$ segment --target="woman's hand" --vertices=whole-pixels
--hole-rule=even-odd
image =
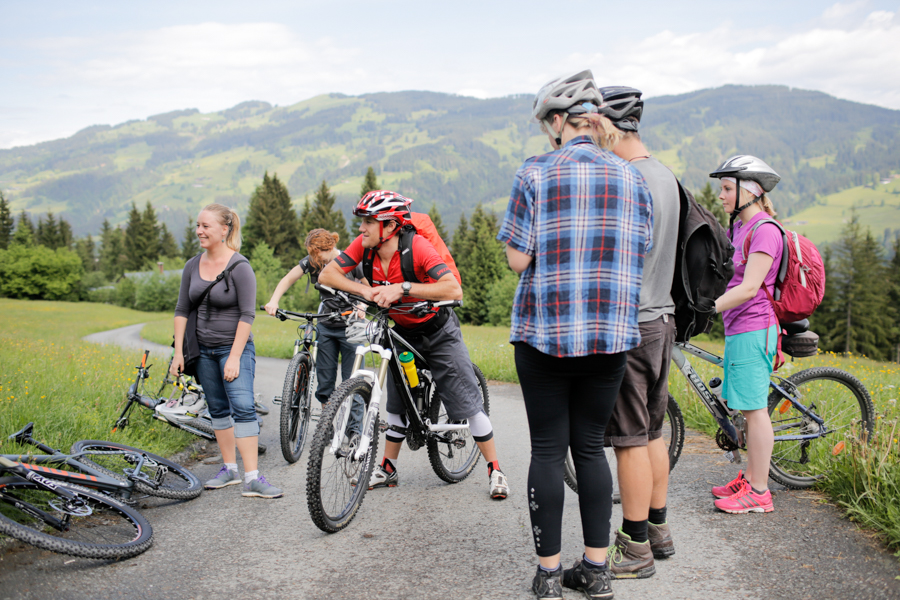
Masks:
[[[229,382],[233,381],[240,375],[240,357],[229,356],[224,367],[224,381]]]
[[[267,313],[272,316],[275,316],[276,312],[279,307],[278,302],[269,300],[271,301],[265,305],[264,308]]]
[[[184,366],[184,359],[183,355],[181,351],[176,351],[173,357],[169,370],[170,374],[176,377],[182,373]]]

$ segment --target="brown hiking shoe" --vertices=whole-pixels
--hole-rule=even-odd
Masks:
[[[607,557],[611,578],[616,579],[649,578],[656,573],[653,555],[649,541],[641,543],[634,542],[620,528],[616,534],[615,544],[609,547]]]
[[[648,533],[649,541],[653,556],[657,559],[667,558],[675,554],[674,545],[670,530],[667,523],[659,525],[648,522]]]

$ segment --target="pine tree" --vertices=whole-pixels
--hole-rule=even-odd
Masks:
[[[59,216],[58,222],[58,226],[62,247],[71,249],[74,242],[74,238],[71,225],[66,220]]]
[[[186,260],[187,260],[197,255],[200,251],[200,246],[196,234],[196,224],[193,219],[188,215],[188,221],[184,232],[181,250],[181,256]]]
[[[11,214],[10,206],[0,189],[0,249],[7,249],[12,240],[15,226],[15,221]]]
[[[504,255],[503,244],[496,240],[498,229],[496,215],[485,211],[480,203],[473,212],[471,224],[467,234],[468,251],[463,272],[463,266],[459,265],[464,284],[465,301],[461,312],[464,319],[471,324],[480,325],[488,322],[490,305],[489,299],[492,287],[502,278],[507,267]]]
[[[312,207],[309,196],[306,194],[298,217],[299,237],[299,242],[301,246],[303,246],[308,232],[312,229],[308,224],[310,220],[310,216],[312,213]]]
[[[465,284],[464,266],[467,262],[470,247],[468,240],[468,223],[464,212],[462,213],[452,239],[452,244],[449,244],[451,253],[455,260],[460,271],[463,282]]]
[[[31,219],[24,209],[20,214],[15,232],[13,236],[12,242],[24,246],[29,247],[35,245],[35,230]]]
[[[447,233],[442,223],[442,219],[435,203],[433,203],[431,208],[428,213],[429,216],[434,224],[437,231],[440,236],[446,243],[448,240]],[[455,261],[455,255],[454,258]]]
[[[369,165],[363,183],[360,190],[360,199],[369,192],[380,189],[377,182],[376,175],[373,168]],[[350,237],[352,238],[356,236],[359,230],[362,218],[354,215],[351,221],[350,232]]]
[[[822,307],[826,313],[816,323],[825,325],[823,349],[846,353],[862,354],[879,360],[889,355],[891,342],[895,329],[896,308],[890,304],[890,286],[881,246],[874,238],[869,230],[864,231],[854,210],[850,220],[842,231],[842,237],[834,246],[828,257],[830,273],[826,273],[826,292],[828,304]],[[830,290],[828,279],[832,280]]]
[[[102,226],[100,244],[98,267],[109,281],[114,281],[118,278],[125,272],[128,259],[125,251],[124,236],[122,230],[117,227],[110,226],[108,220],[104,220]]]
[[[728,228],[729,216],[725,213],[721,203],[718,199],[710,183],[708,181],[701,192],[694,197],[699,204],[711,212],[718,220],[723,227]]]
[[[125,269],[129,271],[139,271],[143,269],[158,257],[158,234],[149,231],[145,226],[145,221],[133,201],[124,236],[124,249],[126,258]]]
[[[37,226],[36,237],[38,245],[42,245],[50,249],[54,250],[63,246],[63,242],[58,222],[52,212],[48,211],[46,215],[46,219],[39,217]]]
[[[147,262],[156,262],[162,254],[161,240],[162,231],[155,212],[150,202],[147,201],[145,209],[141,216],[141,225],[143,238],[146,244],[146,248]]]
[[[347,248],[348,240],[345,218],[341,211],[333,209],[336,197],[330,190],[324,179],[315,194],[311,211],[305,222],[308,231],[318,228],[322,228],[328,231],[339,233],[338,247]]]
[[[160,232],[159,246],[160,248],[160,256],[168,258],[177,258],[180,254],[177,243],[172,233],[168,229],[165,223],[161,223],[159,228]]]
[[[245,242],[241,252],[247,255],[252,255],[252,251],[256,244],[265,241],[285,268],[290,268],[300,259],[301,252],[299,224],[296,213],[293,208],[288,190],[275,174],[271,178],[266,171],[262,182],[254,191],[251,197],[249,211],[243,233]]]
[[[87,237],[75,242],[75,251],[81,259],[84,270],[87,273],[97,270],[98,266],[95,254],[96,248],[90,233]]]

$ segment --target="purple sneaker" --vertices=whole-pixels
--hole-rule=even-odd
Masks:
[[[283,496],[283,491],[267,482],[261,474],[258,478],[245,485],[242,495],[246,497],[259,497],[271,499]]]

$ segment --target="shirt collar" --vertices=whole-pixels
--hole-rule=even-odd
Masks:
[[[571,145],[586,143],[590,144],[595,145],[594,141],[592,137],[588,135],[581,135],[573,138],[564,144],[563,148],[567,147]]]

